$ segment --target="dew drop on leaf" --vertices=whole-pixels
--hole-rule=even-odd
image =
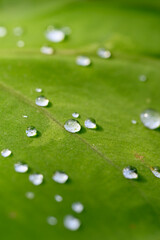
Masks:
[[[26,173],[28,170],[28,165],[20,162],[19,162],[15,164],[14,163],[14,168],[16,172],[21,173]]]
[[[105,49],[106,48],[99,48],[97,52],[97,55],[102,58],[107,59],[111,57],[111,52],[110,51]]]
[[[76,120],[74,119],[70,119],[66,121],[64,125],[64,127],[68,132],[75,133],[80,131],[81,130],[81,126],[79,122]]]
[[[47,222],[49,225],[53,225],[52,226],[57,224],[57,219],[55,217],[51,216],[47,217]]]
[[[21,48],[25,46],[25,45],[24,41],[20,40],[17,42],[17,47]]]
[[[74,202],[72,205],[72,210],[77,213],[81,213],[84,209],[84,207],[82,203],[80,202]]]
[[[59,195],[55,195],[55,197],[54,197],[57,202],[62,202],[63,201],[63,197]]]
[[[23,33],[23,28],[18,26],[14,28],[13,31],[14,35],[17,36],[21,36]]]
[[[158,178],[160,178],[160,168],[158,167],[151,167],[151,170],[155,177],[156,176]]]
[[[52,55],[54,53],[54,49],[51,47],[47,46],[43,46],[42,48],[41,46],[40,52],[46,55]]]
[[[11,154],[12,153],[11,150],[7,149],[3,149],[1,152],[1,155],[4,157],[9,157]]]
[[[37,173],[29,175],[29,181],[33,183],[34,185],[38,185],[42,184],[43,180],[43,175],[41,174],[35,174]]]
[[[80,66],[85,66],[83,67],[88,66],[92,63],[91,62],[90,58],[89,58],[85,56],[78,56],[76,59],[76,64]]]
[[[133,124],[137,124],[137,121],[135,120],[131,120],[132,125]]]
[[[84,122],[86,128],[92,129],[96,129],[97,125],[96,127],[96,121],[94,119],[90,118],[89,118],[85,120],[85,124]]]
[[[123,169],[123,176],[128,179],[137,179],[138,177],[137,169],[131,166],[129,166]]]
[[[26,133],[28,137],[33,137],[37,136],[37,131],[35,127],[31,126],[26,129]]]
[[[34,199],[35,195],[33,192],[26,192],[25,197],[26,195],[26,198],[30,199]]]
[[[40,88],[36,88],[35,91],[39,93],[43,92],[42,91],[42,89]]]
[[[50,41],[56,43],[62,42],[65,38],[65,32],[63,30],[54,28],[52,29],[48,29],[46,32],[46,38]]]
[[[5,37],[7,34],[7,29],[5,27],[1,26],[0,27],[0,38]]]
[[[72,116],[75,118],[78,118],[79,117],[79,113],[75,112],[73,114],[72,112]]]
[[[139,81],[143,82],[147,81],[147,79],[146,75],[140,75],[139,77]]]
[[[49,101],[46,97],[42,96],[38,96],[40,97],[37,97],[35,102],[36,104],[37,105],[43,107],[44,107],[48,106],[49,102]]]
[[[68,179],[68,175],[66,173],[58,171],[56,171],[52,177],[53,180],[58,183],[62,184],[66,183]]]
[[[159,127],[160,127],[160,113],[152,109],[149,109],[145,110],[145,111],[141,113],[140,118],[145,127],[149,128],[150,129],[155,129]]]
[[[74,231],[78,230],[81,224],[80,220],[71,215],[68,215],[64,217],[64,226],[68,229],[72,231]]]

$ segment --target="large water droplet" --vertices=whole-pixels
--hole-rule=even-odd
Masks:
[[[0,38],[5,37],[7,34],[7,29],[5,27],[1,26],[0,27]]]
[[[96,121],[94,119],[90,118],[89,118],[85,120],[85,124],[84,122],[86,128],[92,129],[96,129],[97,125],[96,127]]]
[[[158,167],[151,167],[151,170],[155,177],[156,176],[158,178],[160,178],[160,168]]]
[[[49,102],[49,101],[46,97],[42,96],[38,96],[40,97],[37,97],[35,102],[36,104],[37,105],[43,107],[44,107],[48,106]]]
[[[89,66],[91,63],[91,61],[88,57],[84,56],[78,56],[76,59],[76,64],[80,66]]]
[[[145,110],[145,111],[141,113],[140,118],[145,127],[149,128],[150,129],[155,129],[159,127],[160,127],[160,113],[156,111],[151,109],[149,109]]]
[[[50,215],[47,219],[47,223],[50,225],[52,225],[52,226],[57,224],[57,219],[55,217],[51,216]]]
[[[37,131],[35,127],[31,126],[26,129],[26,133],[28,137],[33,137],[37,136]]]
[[[26,192],[25,197],[26,195],[26,198],[30,199],[34,199],[35,195],[33,192]]]
[[[66,183],[68,179],[68,175],[66,173],[58,171],[56,171],[52,177],[53,180],[58,183],[62,184]]]
[[[76,212],[77,213],[81,213],[84,209],[84,208],[83,204],[79,202],[76,202],[72,204],[72,210]]]
[[[64,125],[64,127],[68,132],[75,133],[80,131],[81,130],[81,126],[79,122],[76,120],[74,119],[70,119],[66,121]]]
[[[15,164],[14,165],[15,171],[19,173],[26,173],[28,170],[28,165],[26,164],[24,164],[20,162],[19,162]]]
[[[14,35],[17,36],[21,36],[23,34],[23,30],[22,27],[17,26],[17,28],[16,26],[13,30]]]
[[[1,152],[1,155],[4,157],[9,157],[11,154],[12,153],[11,150],[7,149],[3,149]]]
[[[29,175],[29,181],[33,183],[34,185],[38,185],[42,184],[43,180],[43,175],[41,174],[35,174],[37,173]]]
[[[97,55],[102,58],[107,59],[111,57],[111,52],[110,51],[105,49],[106,48],[99,48],[97,52]]]
[[[46,55],[52,55],[54,52],[53,48],[48,46],[43,46],[42,48],[41,46],[40,52]]]
[[[147,78],[146,75],[140,75],[139,77],[139,81],[144,82],[148,79]]]
[[[54,197],[57,202],[59,202],[63,201],[63,197],[59,195],[55,195],[55,197]]]
[[[131,166],[129,166],[123,169],[123,174],[125,178],[130,179],[137,179],[138,177],[137,169]]]
[[[81,224],[80,220],[71,215],[68,215],[64,217],[64,226],[68,229],[72,231],[74,231],[78,230]]]
[[[72,116],[75,118],[78,118],[79,117],[79,113],[75,112],[73,114],[72,112]]]
[[[52,29],[48,29],[46,32],[46,38],[50,41],[56,43],[62,42],[65,38],[65,34],[63,30],[54,28]]]
[[[17,42],[17,46],[20,48],[24,47],[25,45],[24,41],[20,40]]]

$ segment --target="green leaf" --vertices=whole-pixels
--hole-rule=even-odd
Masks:
[[[160,55],[160,34],[159,30],[160,16],[160,6],[159,1],[139,0],[104,1],[100,0],[90,1],[61,0],[53,1],[14,1],[0,0],[0,13],[1,25],[7,26],[8,32],[6,37],[0,39],[0,131],[1,135],[0,142],[1,149],[8,148],[12,150],[12,156],[5,159],[0,155],[0,205],[1,239],[5,240],[12,239],[45,239],[88,240],[107,239],[114,240],[119,239],[148,240],[159,239],[160,211],[159,179],[154,177],[149,168],[151,166],[159,165],[160,152],[159,147],[160,130],[153,131],[146,129],[140,122],[139,115],[145,108],[154,108],[160,111],[159,101]],[[40,47],[47,42],[44,35],[44,31],[48,25],[69,26],[72,30],[71,36],[63,43],[51,44],[56,51],[53,56],[45,56],[40,53]],[[76,111],[81,114],[79,121],[83,127],[85,119],[89,117],[95,118],[99,128],[95,130],[84,129],[78,134],[71,134],[65,131],[63,126],[65,121],[72,118],[71,114]],[[33,185],[28,181],[29,174],[19,174],[14,171],[14,163],[19,161],[27,162],[30,167],[30,172],[36,172],[44,174],[45,183],[38,187]],[[76,232],[71,232],[63,227],[63,217],[68,214],[72,214],[81,220],[83,226]],[[129,165],[134,165],[138,170],[140,178],[134,182],[123,178],[122,169]],[[50,99],[51,105],[46,108],[41,108],[35,105],[35,98],[39,95],[35,91],[36,87],[41,87],[45,96]],[[52,181],[52,175],[57,170],[65,171],[69,175],[70,181],[62,186]],[[25,43],[25,48],[19,49],[15,46],[19,38],[15,37],[12,32],[15,26],[23,26],[24,34],[21,38]],[[75,64],[76,55],[88,55],[92,61],[92,65],[86,69]],[[111,50],[113,57],[107,60],[100,59],[96,54],[97,48],[103,46]],[[84,203],[85,211],[79,215],[72,213],[71,204],[76,201]],[[37,138],[27,138],[25,131],[29,125],[35,126],[40,133]],[[49,226],[46,221],[47,216],[55,216],[59,223],[55,226]],[[24,194],[29,191],[34,192],[36,197],[32,200],[27,199]],[[55,194],[63,195],[63,202],[57,203],[54,199]],[[138,77],[143,73],[148,77],[148,82],[140,82]],[[138,120],[137,126],[131,123],[132,119]],[[28,115],[27,120],[21,115]]]

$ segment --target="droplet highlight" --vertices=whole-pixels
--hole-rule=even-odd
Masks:
[[[68,179],[68,175],[66,173],[58,171],[56,171],[52,177],[53,180],[58,183],[62,184],[66,183]]]
[[[68,132],[75,133],[80,131],[81,130],[81,126],[79,122],[76,120],[74,119],[70,119],[66,121],[64,125],[64,127]]]
[[[145,111],[141,113],[140,118],[144,126],[150,129],[155,129],[160,127],[160,113],[152,109],[149,109],[145,110]]]
[[[37,97],[35,102],[36,104],[37,105],[43,107],[44,107],[48,106],[49,102],[49,101],[46,97],[42,96],[38,96],[40,97]]]
[[[64,217],[64,225],[68,230],[75,231],[79,229],[81,224],[80,220],[71,215],[68,215]]]
[[[135,167],[129,166],[123,169],[123,176],[128,179],[137,179],[138,177],[137,169]]]

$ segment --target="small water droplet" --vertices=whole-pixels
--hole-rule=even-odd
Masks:
[[[74,119],[70,119],[66,121],[64,125],[64,127],[68,132],[75,133],[80,131],[81,130],[81,126],[79,122],[76,120]]]
[[[63,201],[63,197],[59,195],[55,195],[55,197],[54,197],[57,202],[59,202]]]
[[[0,27],[0,38],[5,37],[7,34],[7,29],[5,27],[1,26]]]
[[[130,121],[133,123],[131,124],[137,124],[137,121],[135,120]]]
[[[26,129],[26,133],[28,137],[33,137],[37,136],[37,131],[35,127],[31,126]]]
[[[84,208],[83,204],[79,202],[76,202],[72,204],[72,210],[76,212],[77,213],[81,213],[84,209]]]
[[[37,173],[29,175],[29,181],[33,183],[34,185],[38,185],[42,184],[43,180],[43,175],[41,174],[35,174]]]
[[[51,216],[50,215],[47,219],[47,223],[50,225],[52,225],[52,226],[57,224],[57,219],[55,217]]]
[[[138,177],[137,169],[131,166],[129,166],[123,169],[123,174],[125,178],[130,179],[137,179]]]
[[[73,114],[72,112],[72,116],[75,118],[78,118],[79,117],[79,113],[75,112]]]
[[[11,154],[12,153],[11,150],[7,149],[3,149],[1,152],[1,155],[4,157],[9,157]]]
[[[84,122],[86,128],[92,129],[96,129],[97,125],[96,126],[96,121],[94,120],[95,119],[89,118],[85,120],[85,124]]]
[[[146,75],[140,75],[139,77],[139,81],[143,82],[147,81],[147,79]]]
[[[42,96],[38,96],[40,97],[37,97],[35,102],[36,104],[37,105],[43,107],[48,106],[49,102],[49,101],[46,97]]]
[[[26,115],[21,116],[24,118],[28,118],[28,116]]]
[[[62,42],[65,38],[65,34],[63,30],[54,28],[52,29],[48,29],[46,32],[46,38],[50,41],[56,43]]]
[[[35,195],[33,192],[26,192],[25,197],[26,195],[26,198],[30,199],[34,199]]]
[[[14,168],[16,172],[21,173],[26,173],[28,170],[28,165],[20,162],[19,162],[15,164],[14,163]]]
[[[53,180],[58,183],[62,184],[66,183],[68,179],[68,175],[66,173],[58,171],[56,171],[52,177]]]
[[[35,91],[39,93],[43,92],[42,91],[42,89],[40,88],[36,88]]]
[[[107,59],[111,57],[111,52],[110,51],[105,49],[106,48],[99,48],[97,52],[97,55],[102,58]]]
[[[145,110],[145,111],[141,113],[140,118],[145,127],[149,128],[150,129],[155,129],[159,127],[160,127],[160,113],[152,109],[149,109]]]
[[[41,46],[40,52],[47,55],[52,55],[54,53],[54,49],[51,47],[47,46],[43,46],[42,48]]]
[[[17,46],[20,48],[24,47],[25,45],[24,41],[20,40],[17,42]]]
[[[160,178],[160,168],[158,167],[151,167],[151,170],[155,177],[156,176],[158,178]]]
[[[90,58],[89,58],[85,56],[78,56],[76,59],[76,64],[80,66],[85,66],[83,67],[88,66],[92,63],[91,62]]]
[[[23,34],[23,30],[22,27],[17,26],[17,28],[16,26],[13,30],[14,35],[17,36],[21,36]]]
[[[68,229],[72,231],[74,231],[78,230],[81,224],[80,220],[71,215],[68,215],[64,217],[64,226]]]

